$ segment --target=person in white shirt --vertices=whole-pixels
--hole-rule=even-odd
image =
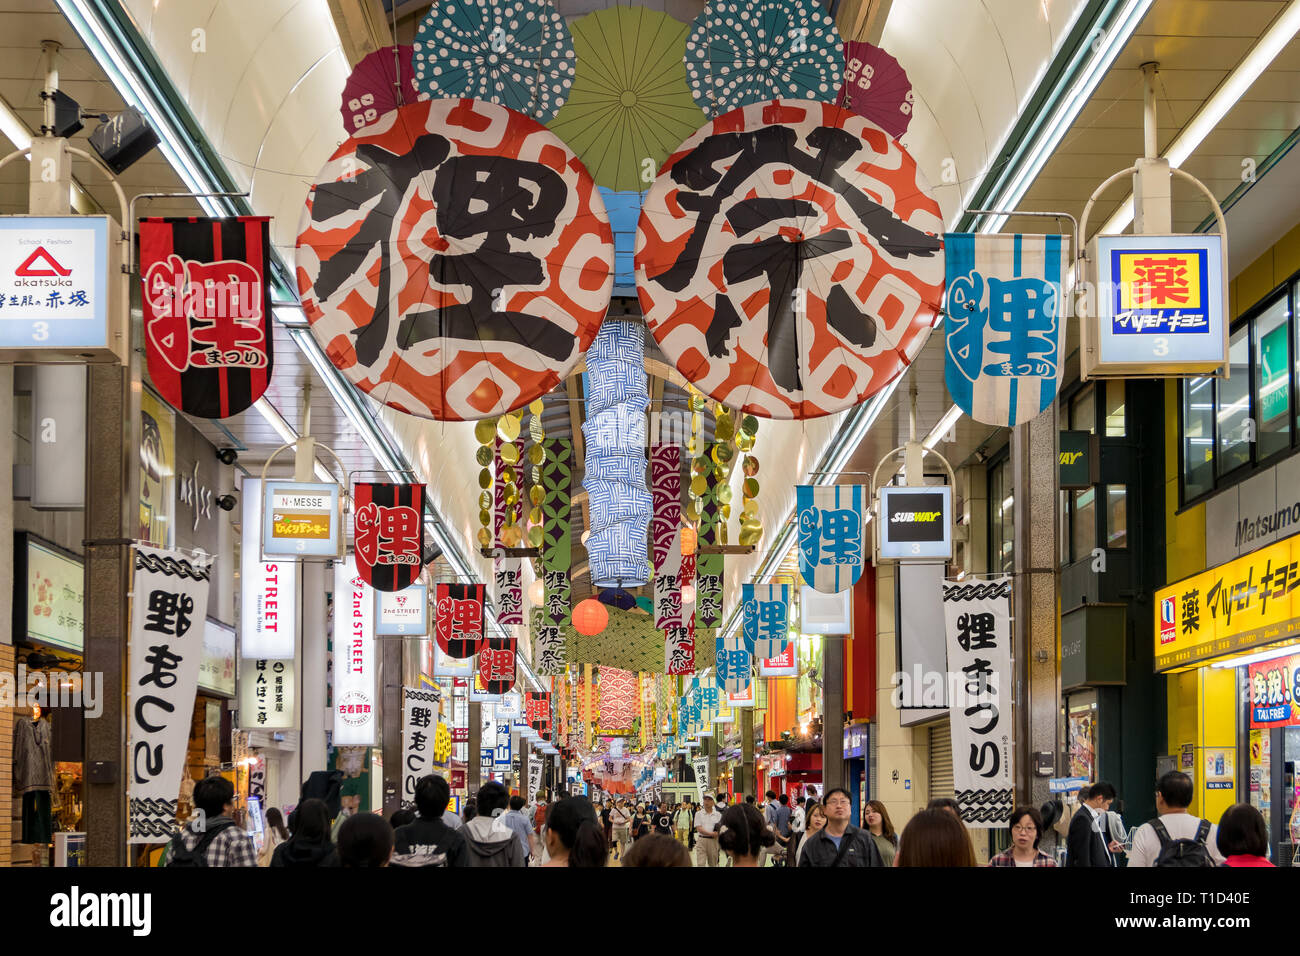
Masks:
[[[715,806],[713,795],[706,793],[703,797],[703,808],[695,813],[694,826],[697,837],[697,866],[717,867],[719,863],[718,831],[722,815]]]
[[[790,821],[791,837],[786,845],[787,855],[787,866],[796,866],[798,847],[803,838],[806,827],[805,797],[799,796],[795,802]]]
[[[1170,771],[1160,778],[1155,796],[1159,820],[1171,840],[1195,840],[1203,820],[1187,812],[1194,792],[1193,782],[1187,774],[1177,771]],[[1139,827],[1134,833],[1129,859],[1129,867],[1154,867],[1161,850],[1161,841],[1151,821]],[[1214,865],[1222,864],[1224,859],[1217,846],[1217,826],[1210,825],[1204,844]]]

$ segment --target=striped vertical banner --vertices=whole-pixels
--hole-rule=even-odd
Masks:
[[[744,584],[742,588],[742,634],[750,653],[758,660],[766,660],[780,655],[789,641],[788,622],[792,588],[789,584]]]
[[[562,633],[571,623],[571,587],[570,583],[571,553],[570,525],[573,442],[568,439],[549,439],[544,442],[545,454],[542,477],[545,494],[543,506],[544,520],[541,562],[543,568],[545,591],[544,625],[560,628]]]
[[[654,567],[654,613],[656,629],[680,628],[682,624],[681,582],[681,469],[682,447],[675,444],[656,444],[651,446],[650,463],[654,509],[651,524]]]
[[[494,557],[494,575],[497,593],[498,622],[504,626],[523,624],[522,558],[507,557],[499,552]],[[502,477],[506,465],[501,454],[503,442],[499,435],[495,440],[494,525],[494,541],[497,548],[502,547],[502,531],[505,525],[508,512],[513,510],[513,519],[517,525],[523,521],[523,500],[522,487],[524,440],[520,438],[513,442],[518,452],[516,468],[519,492],[513,509],[507,505],[505,497],[505,483]]]
[[[799,568],[802,579],[810,587],[824,593],[836,593],[853,586],[861,576],[866,558],[865,538],[866,515],[869,504],[867,489],[860,485],[796,486],[796,519],[800,548]]]
[[[1069,310],[1063,282],[1069,267],[1067,245],[1062,235],[978,234],[945,234],[944,246],[947,280],[945,331],[945,382],[957,406],[977,422],[1009,428],[1032,420],[1049,406],[1057,394],[1064,364],[1066,336],[1062,330]]]
[[[715,671],[718,686],[729,693],[739,693],[749,687],[752,680],[752,666],[753,658],[745,642],[744,636],[716,637],[716,656]]]

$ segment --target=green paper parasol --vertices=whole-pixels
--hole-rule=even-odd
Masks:
[[[638,7],[619,6],[590,13],[570,25],[577,62],[575,79],[566,104],[548,125],[581,159],[598,185],[618,191],[647,191],[665,159],[706,120],[690,94],[683,61],[688,26],[663,13]]]

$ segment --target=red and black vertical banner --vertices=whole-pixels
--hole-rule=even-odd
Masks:
[[[272,376],[271,292],[268,281],[270,256],[269,217],[252,216],[215,219],[191,218],[141,219],[139,269],[142,280],[143,325],[149,377],[163,398],[175,408],[190,415],[208,419],[225,419],[246,410],[264,394]]]
[[[392,592],[404,590],[417,579],[421,571],[424,546],[424,530],[423,515],[425,488],[424,484],[358,483],[353,488],[355,553],[358,573],[366,583],[377,590]]]
[[[489,694],[503,694],[509,691],[514,685],[516,677],[516,657],[517,641],[513,638],[484,638],[478,652],[478,676]]]
[[[534,692],[528,691],[525,696],[526,718],[530,726],[541,734],[543,739],[549,741],[551,737],[550,692]]]
[[[458,659],[469,658],[478,652],[483,639],[483,615],[485,588],[483,584],[438,584],[436,592],[435,636],[441,650],[450,657]]]

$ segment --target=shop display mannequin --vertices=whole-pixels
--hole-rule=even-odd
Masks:
[[[51,793],[53,785],[52,744],[49,722],[41,720],[42,708],[36,704],[29,719],[19,718],[15,728],[15,742],[13,762],[13,789],[22,794],[22,827],[21,842],[33,845],[33,864],[39,861],[39,848],[52,842]]]

